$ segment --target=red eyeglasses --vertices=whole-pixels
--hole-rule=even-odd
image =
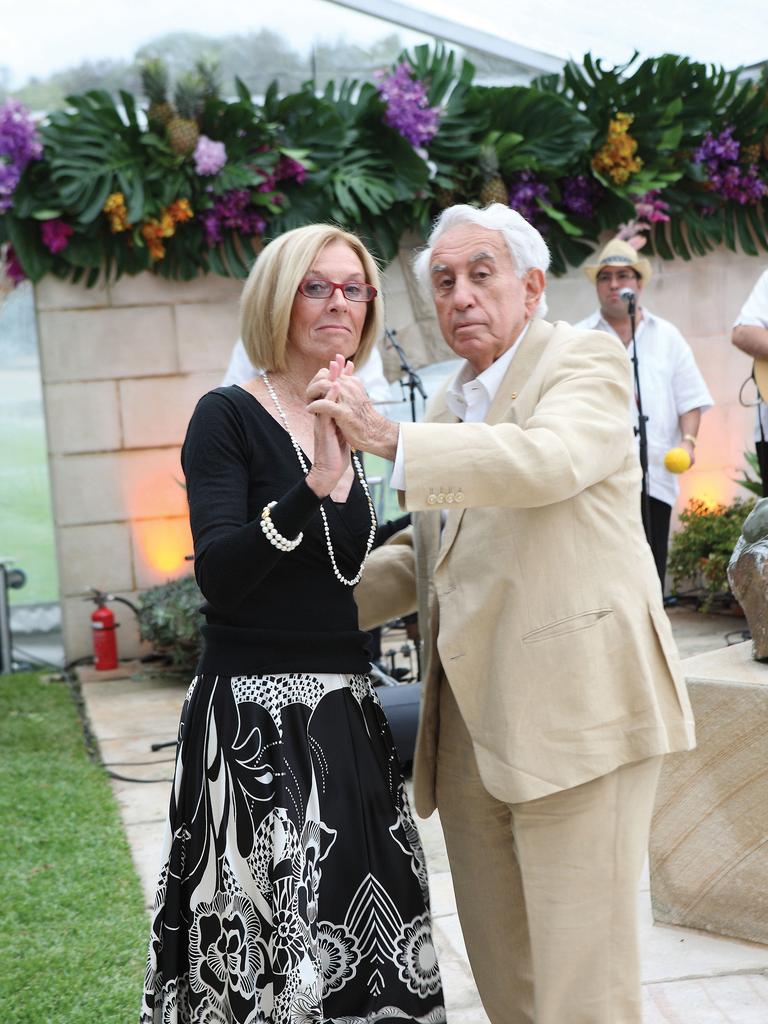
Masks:
[[[332,281],[322,278],[306,278],[298,285],[298,291],[307,298],[326,299],[330,297],[336,289],[340,290],[345,298],[350,301],[370,303],[377,295],[377,288],[365,282],[349,281],[341,283]]]

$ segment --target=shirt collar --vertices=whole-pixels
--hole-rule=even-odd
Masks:
[[[609,333],[616,333],[609,323],[603,319],[599,307],[588,320],[588,327],[592,329],[604,330]],[[643,315],[636,328],[636,335],[640,333],[644,325],[652,326],[656,319],[652,312],[646,307],[642,305],[642,311]]]
[[[445,400],[450,411],[460,419],[463,419],[471,396],[471,391],[479,385],[485,394],[485,400],[489,408],[495,397],[513,358],[532,321],[529,320],[512,345],[485,370],[476,376],[469,362],[464,361],[446,391]]]

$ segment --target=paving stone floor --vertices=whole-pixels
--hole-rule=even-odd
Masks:
[[[135,778],[163,780],[145,785],[114,779],[113,786],[149,908],[152,902],[172,770],[172,746],[152,752],[150,744],[173,740],[186,688],[181,684],[137,674],[128,678],[82,682],[87,711],[105,762],[113,772]],[[768,947],[681,928],[653,925],[647,876],[639,896],[642,918],[644,1024],[766,1024],[768,1020]],[[437,814],[418,822],[429,866],[436,939],[451,1024],[488,1024],[474,985],[457,917],[447,857]],[[682,607],[669,612],[681,655],[687,657],[724,646],[727,633],[735,640],[745,621],[725,615],[703,616]]]

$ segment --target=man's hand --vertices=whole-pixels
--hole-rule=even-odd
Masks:
[[[393,460],[396,452],[399,433],[399,425],[378,413],[372,405],[362,384],[352,376],[355,366],[350,362],[344,364],[343,356],[337,356],[330,364],[328,369],[321,370],[310,383],[307,390],[308,410],[317,415],[332,417],[348,444],[353,448]]]
[[[693,443],[683,438],[680,442],[679,447],[685,450],[688,454],[690,458],[690,469],[695,463],[695,449]]]

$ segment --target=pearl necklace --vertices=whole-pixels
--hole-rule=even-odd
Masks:
[[[351,580],[344,577],[338,567],[332,545],[329,526],[325,510],[321,500],[320,509],[327,548],[335,577],[343,584],[351,587],[356,585],[362,577],[365,564],[372,548],[376,533],[377,521],[375,510],[370,494],[367,482],[357,453],[353,451],[351,455],[351,459],[365,495],[370,513],[371,525],[364,555],[358,572]],[[289,428],[287,417],[270,380],[265,371],[261,375],[266,389],[276,408],[282,421],[284,428],[290,439],[301,467],[306,477],[309,470],[302,450]]]

